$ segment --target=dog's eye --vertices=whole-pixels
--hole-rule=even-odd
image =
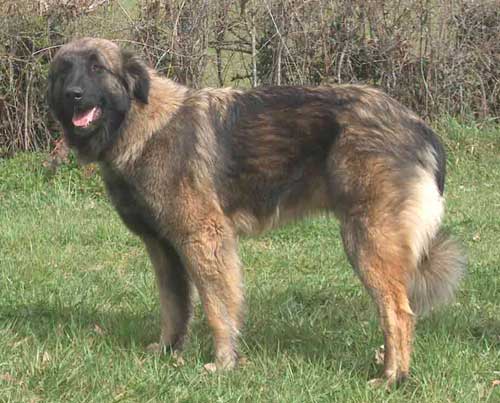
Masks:
[[[62,60],[59,66],[59,74],[63,75],[70,71],[73,66],[72,62],[71,62],[67,60]]]
[[[98,72],[102,70],[103,68],[104,67],[96,63],[93,63],[91,66],[91,71],[94,72]]]

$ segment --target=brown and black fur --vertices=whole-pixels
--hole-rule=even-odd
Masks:
[[[384,378],[391,383],[408,375],[415,317],[450,299],[464,271],[465,260],[455,243],[440,230],[443,207],[445,160],[443,147],[434,132],[417,116],[382,92],[368,87],[351,85],[320,87],[276,87],[247,90],[217,89],[192,90],[159,76],[136,57],[122,51],[110,41],[85,38],[67,44],[59,52],[52,64],[49,81],[49,103],[54,114],[62,122],[67,139],[82,161],[98,161],[111,199],[125,224],[143,240],[155,270],[161,301],[161,345],[180,350],[185,339],[191,314],[191,292],[194,285],[201,299],[215,342],[216,368],[232,368],[238,363],[237,340],[242,322],[243,292],[241,266],[237,252],[238,236],[262,231],[315,212],[328,211],[336,215],[341,223],[343,241],[348,259],[376,304],[385,340]],[[87,104],[99,103],[104,111],[102,121],[87,131],[72,127],[71,116],[85,100],[89,92]],[[79,85],[84,89],[83,99],[68,99],[67,87]],[[103,65],[95,71],[89,66],[96,61]]]

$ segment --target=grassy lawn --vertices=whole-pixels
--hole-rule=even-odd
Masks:
[[[447,211],[445,225],[465,244],[470,258],[469,272],[459,292],[456,303],[418,322],[411,378],[404,386],[390,393],[369,388],[366,382],[380,371],[374,360],[374,351],[383,342],[372,303],[344,258],[336,220],[320,217],[275,231],[262,237],[243,240],[240,247],[245,270],[248,311],[241,347],[249,364],[231,373],[220,375],[202,373],[202,365],[212,359],[211,340],[201,310],[197,308],[183,366],[178,368],[169,357],[152,356],[144,348],[159,337],[157,296],[152,271],[140,242],[129,234],[105,198],[99,177],[86,178],[76,166],[64,167],[53,177],[42,168],[43,155],[30,153],[0,162],[0,401],[5,402],[235,402],[365,402],[369,401],[450,402],[500,401],[500,388],[491,385],[500,375],[500,127],[461,126],[451,120],[438,125],[448,150]]]

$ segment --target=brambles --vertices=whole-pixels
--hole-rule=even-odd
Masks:
[[[432,118],[443,114],[484,119],[497,119],[500,114],[500,15],[497,1],[418,2],[389,0],[384,2],[312,0],[307,2],[250,0],[192,1],[169,0],[114,2],[102,0],[86,0],[21,2],[10,0],[0,5],[0,155],[10,154],[18,150],[48,149],[58,134],[58,128],[47,115],[45,92],[47,66],[58,46],[74,36],[101,36],[127,44],[143,54],[150,64],[171,78],[195,87],[228,85],[239,86],[361,82],[379,86],[421,115]]]

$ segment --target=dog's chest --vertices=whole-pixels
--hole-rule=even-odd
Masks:
[[[119,215],[127,227],[135,234],[141,236],[158,236],[153,211],[144,200],[140,192],[131,182],[121,175],[107,168],[102,168],[102,175],[110,198]]]

